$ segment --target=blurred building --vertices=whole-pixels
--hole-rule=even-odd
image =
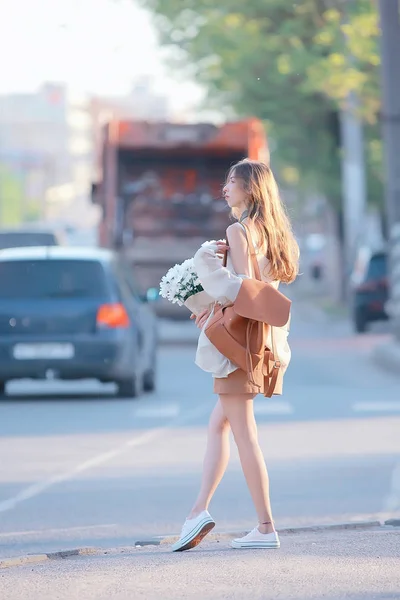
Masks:
[[[16,177],[22,184],[22,193],[21,220],[33,218],[35,209],[38,217],[46,216],[47,212],[57,212],[56,207],[70,211],[71,204],[81,203],[89,199],[93,150],[93,143],[91,137],[92,127],[86,99],[73,98],[63,84],[49,83],[44,85],[36,93],[11,94],[0,96],[0,163],[4,170]],[[1,201],[3,205],[8,202],[7,193],[3,191]]]
[[[67,155],[68,135],[66,120],[66,92],[63,86],[55,84],[46,84],[36,93],[0,95],[0,138],[1,142],[0,155],[2,160],[19,167],[27,169],[36,167],[47,171],[48,180],[54,183],[62,183],[69,180]]]
[[[103,125],[112,119],[167,120],[169,111],[167,98],[153,92],[150,78],[142,78],[134,85],[130,94],[120,97],[105,97],[81,95],[71,92],[63,83],[45,83],[37,92],[0,95],[0,225],[36,218],[46,218],[50,220],[66,220],[75,225],[93,225],[97,218],[97,211],[90,201],[91,184],[96,175],[95,170],[99,162],[99,153],[101,145],[101,133]],[[8,209],[10,204],[14,204],[11,213]]]

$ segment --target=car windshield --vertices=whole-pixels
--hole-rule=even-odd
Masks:
[[[53,233],[41,232],[0,232],[0,249],[5,249],[19,247],[48,246],[58,245],[57,239]]]
[[[28,260],[0,261],[0,299],[34,299],[57,298],[102,298],[108,295],[106,276],[101,263],[91,260]]]
[[[385,277],[387,274],[387,258],[386,254],[378,254],[373,256],[372,256],[370,260],[368,269],[367,278],[369,280],[379,279]]]

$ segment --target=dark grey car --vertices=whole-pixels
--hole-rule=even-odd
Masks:
[[[28,229],[13,229],[9,230],[0,230],[0,249],[4,249],[20,247],[47,246],[55,246],[62,245],[62,238],[60,234],[50,230]]]
[[[131,271],[114,253],[101,249],[57,247],[12,248],[0,252],[0,391],[4,393],[6,382],[13,379],[53,377],[63,379],[95,378],[103,382],[117,382],[120,396],[136,397],[144,390],[154,390],[156,377],[157,320],[146,300],[138,293]]]
[[[388,267],[388,257],[385,251],[365,253],[364,260],[360,260],[352,276],[353,290],[353,319],[355,330],[359,333],[363,333],[367,331],[368,326],[371,322],[388,319],[388,315],[386,311],[386,306],[389,296]]]

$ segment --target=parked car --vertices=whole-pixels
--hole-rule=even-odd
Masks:
[[[25,228],[17,228],[19,229],[0,230],[0,250],[4,249],[20,247],[47,246],[55,246],[64,244],[64,239],[60,232],[45,229]]]
[[[133,275],[117,255],[109,251],[93,248],[51,247],[5,249],[0,252],[0,392],[4,393],[6,382],[21,378],[47,378],[72,379],[95,378],[103,382],[117,382],[119,395],[125,397],[138,397],[142,390],[153,391],[156,381],[157,319],[145,298],[138,292]]]
[[[365,332],[371,322],[379,320],[386,320],[388,316],[385,310],[385,306],[388,300],[388,260],[387,253],[383,251],[372,252],[367,249],[363,249],[360,253],[356,262],[352,277],[353,299],[353,319],[355,330],[360,333]]]

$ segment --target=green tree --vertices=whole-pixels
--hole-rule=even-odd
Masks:
[[[23,204],[23,187],[21,178],[16,175],[6,166],[0,164],[0,226],[6,226],[17,225],[22,220]]]
[[[380,150],[376,125],[380,102],[377,70],[380,61],[377,49],[378,26],[376,9],[372,0],[355,0],[351,3],[340,0],[301,0],[286,2],[279,0],[221,0],[217,3],[212,0],[142,0],[143,5],[153,10],[162,43],[173,47],[174,66],[178,65],[185,76],[194,78],[209,89],[208,105],[227,111],[232,107],[238,116],[254,114],[265,122],[269,135],[275,142],[274,163],[287,183],[295,184],[300,188],[323,191],[334,203],[340,203],[340,149],[338,111],[345,106],[347,95],[355,91],[361,99],[360,113],[366,124],[368,171],[372,191],[379,190],[380,168]]]

